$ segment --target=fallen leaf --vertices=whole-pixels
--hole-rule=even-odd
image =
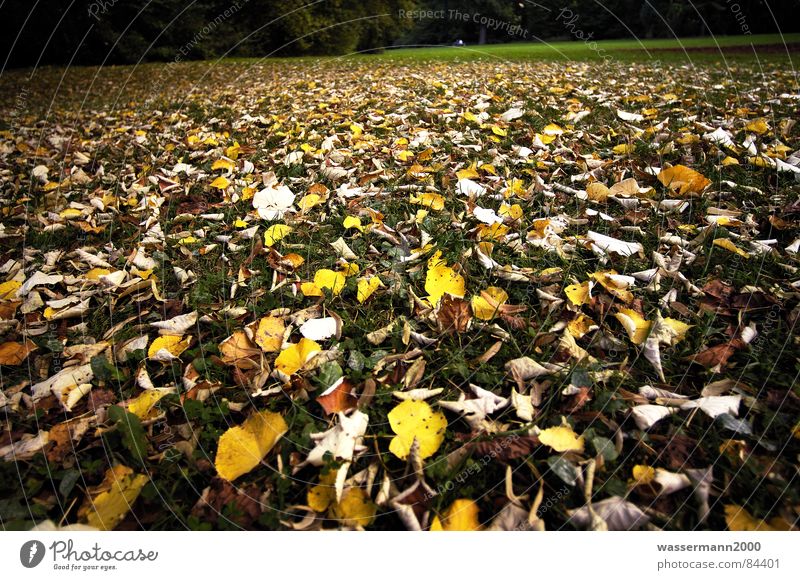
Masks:
[[[457,499],[443,513],[441,519],[437,514],[434,518],[429,531],[477,531],[481,529],[479,521],[479,510],[477,504],[473,501],[469,499]]]
[[[540,432],[538,436],[541,443],[547,445],[557,452],[573,451],[582,452],[584,449],[584,438],[576,434],[569,425],[551,427]]]
[[[503,289],[496,287],[489,287],[481,292],[480,296],[474,296],[471,303],[474,315],[482,320],[490,320],[496,315],[500,309],[508,300],[509,296]]]
[[[428,268],[425,285],[425,289],[428,293],[428,299],[432,305],[436,306],[442,297],[446,293],[458,298],[463,298],[466,291],[464,278],[450,267],[447,266],[445,261],[441,259],[441,251],[437,251],[435,255],[428,260]]]
[[[215,461],[215,466],[220,477],[228,481],[232,481],[247,473],[260,464],[262,460],[287,430],[288,426],[280,414],[264,410],[250,415],[241,426],[235,426],[230,428],[220,437]]]
[[[681,195],[694,194],[701,194],[711,183],[711,181],[698,172],[683,165],[676,165],[672,167],[664,169],[658,174],[658,180],[665,186]]]
[[[255,343],[265,352],[276,352],[280,351],[284,339],[285,325],[281,318],[270,316],[266,316],[259,320],[254,336]]]
[[[0,344],[0,365],[17,366],[21,365],[31,352],[35,351],[38,347],[31,340],[26,340],[24,344],[16,342],[7,342]]]
[[[388,415],[390,425],[396,436],[391,440],[389,449],[393,454],[401,459],[406,459],[415,439],[418,441],[420,458],[424,459],[431,456],[437,451],[444,439],[444,434],[448,423],[442,412],[434,411],[426,401],[420,401],[406,400],[397,405]]]
[[[353,387],[352,383],[347,379],[343,377],[318,396],[316,400],[328,415],[350,410],[356,407],[358,400],[352,393]]]
[[[141,474],[135,474],[132,469],[119,464],[106,471],[103,482],[96,487],[89,490],[89,494],[78,512],[78,517],[87,524],[101,530],[112,530],[123,520],[138,497],[143,487],[149,480],[148,476]]]
[[[368,526],[374,519],[378,507],[372,502],[362,488],[351,487],[344,490],[341,500],[335,503],[331,508],[331,515],[345,526],[362,528]]]
[[[290,376],[301,370],[310,359],[315,355],[322,350],[321,346],[314,341],[306,338],[302,338],[296,343],[281,351],[275,361],[275,368],[288,376]]]

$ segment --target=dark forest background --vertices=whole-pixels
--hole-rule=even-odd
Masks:
[[[0,38],[0,56],[8,68],[49,64],[118,64],[138,62],[205,59],[223,56],[308,55],[329,55],[380,50],[391,46],[452,44],[457,38],[469,44],[560,39],[573,39],[568,30],[580,29],[595,39],[618,38],[646,38],[754,33],[800,31],[800,0],[718,0],[714,1],[632,0],[536,0],[239,0],[0,0],[0,16],[4,28]],[[475,14],[504,23],[500,26],[481,25],[480,18],[448,18],[456,10],[463,14]],[[411,10],[438,11],[438,17],[407,17]],[[564,26],[569,17],[573,19],[571,28]]]

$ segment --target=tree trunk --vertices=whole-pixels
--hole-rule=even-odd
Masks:
[[[480,29],[479,36],[479,44],[482,45],[486,44],[487,40],[487,30],[485,25],[482,25]]]

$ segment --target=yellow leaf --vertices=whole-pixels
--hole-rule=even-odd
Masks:
[[[110,270],[103,268],[92,268],[83,275],[86,279],[95,281],[99,280],[100,276],[104,276],[110,274],[111,272]]]
[[[419,195],[410,195],[410,203],[427,207],[435,211],[439,211],[443,209],[445,203],[443,195],[432,193],[423,193]]]
[[[309,297],[320,297],[325,296],[321,289],[316,286],[313,282],[304,282],[300,284],[300,289],[304,296]]]
[[[721,164],[724,166],[736,165],[740,165],[740,164],[739,160],[730,156],[726,156],[722,161]]]
[[[85,500],[78,513],[79,517],[89,525],[102,530],[112,530],[121,522],[130,510],[144,485],[148,482],[149,478],[142,474],[134,474],[133,470],[123,465],[117,465],[107,470],[103,481],[100,485],[90,491],[90,495]]]
[[[464,179],[476,179],[480,178],[480,175],[476,168],[474,163],[466,168],[460,170],[456,172],[456,176],[459,180]]]
[[[15,280],[11,280],[0,284],[0,299],[5,300],[11,300],[14,298],[17,291],[21,286],[21,282]]]
[[[569,425],[553,427],[544,430],[539,433],[539,441],[544,444],[549,446],[557,452],[573,451],[582,452],[584,449],[584,440],[583,436],[578,436]]]
[[[360,217],[348,216],[343,220],[343,225],[345,229],[357,229],[362,232],[366,229],[362,225]]]
[[[632,343],[636,345],[642,345],[649,334],[652,323],[644,319],[639,313],[634,310],[625,308],[620,308],[618,312],[613,316],[621,323],[627,332]]]
[[[314,285],[320,289],[329,289],[334,296],[338,296],[344,288],[346,281],[346,277],[344,273],[335,271],[328,269],[320,269],[315,273],[314,280]]]
[[[632,471],[633,479],[632,481],[637,485],[646,485],[651,483],[655,480],[656,471],[653,467],[642,465],[635,465]]]
[[[268,316],[260,319],[255,333],[254,339],[257,345],[265,352],[279,352],[283,343],[283,337],[285,330],[285,325],[282,319],[276,317]]]
[[[220,477],[228,481],[232,481],[256,467],[288,429],[286,422],[280,414],[264,410],[253,414],[240,426],[235,426],[227,430],[220,438],[215,462],[215,466]]]
[[[428,268],[425,285],[425,289],[428,293],[428,299],[431,304],[435,306],[438,304],[444,294],[447,293],[459,298],[463,298],[465,294],[465,281],[463,277],[448,266],[441,258],[441,251],[437,251],[428,261]]]
[[[786,523],[780,518],[775,518],[769,523],[763,520],[755,518],[744,508],[740,506],[732,504],[724,505],[726,525],[730,531],[774,531],[785,530]]]
[[[711,184],[711,181],[698,172],[683,165],[677,165],[662,170],[658,175],[659,181],[666,187],[683,195],[695,193],[699,194]]]
[[[634,150],[634,146],[631,144],[620,144],[612,148],[613,153],[623,155],[632,153]]]
[[[495,135],[503,137],[507,136],[507,131],[497,125],[492,125],[491,128],[492,131]]]
[[[478,231],[478,240],[500,240],[504,238],[509,231],[508,227],[500,223],[495,223],[490,225],[484,224],[480,224],[477,229]]]
[[[241,147],[238,142],[234,142],[234,144],[226,148],[225,151],[226,156],[231,159],[237,159],[240,151]]]
[[[299,208],[304,212],[314,207],[322,204],[323,200],[321,196],[316,194],[311,193],[304,196],[298,203]]]
[[[760,135],[765,133],[769,131],[769,126],[765,120],[763,118],[757,119],[750,122],[744,127],[745,131],[754,132]]]
[[[223,169],[229,171],[233,171],[236,165],[229,159],[222,158],[215,161],[212,165],[212,170]]]
[[[632,302],[634,298],[633,294],[627,290],[627,284],[614,277],[619,275],[614,269],[607,271],[600,271],[590,274],[590,277],[599,282],[604,289],[614,296],[626,303]]]
[[[377,508],[362,489],[357,487],[350,487],[344,491],[340,502],[334,504],[331,509],[331,516],[340,521],[343,525],[353,527],[359,526],[364,527],[368,526],[374,519]]]
[[[454,501],[442,515],[441,519],[436,515],[431,525],[430,531],[478,531],[481,527],[479,521],[479,510],[477,504],[473,501],[469,499],[459,499]]]
[[[376,275],[369,278],[363,277],[358,280],[357,289],[357,299],[359,303],[365,302],[382,284],[381,280]]]
[[[157,409],[155,413],[151,413],[156,403],[169,393],[167,389],[148,389],[143,392],[137,397],[129,402],[127,406],[127,411],[135,415],[140,419],[144,420],[152,418],[158,414]]]
[[[322,350],[320,345],[312,340],[303,338],[297,343],[293,344],[281,352],[276,359],[274,365],[276,369],[288,376],[290,376],[302,369],[307,362],[318,352]]]
[[[576,317],[568,323],[568,329],[571,335],[577,339],[580,339],[590,331],[598,328],[591,318],[582,313],[578,313]]]
[[[556,124],[551,123],[543,128],[542,133],[547,136],[556,136],[560,135],[564,133],[564,131],[561,127]]]
[[[472,122],[477,122],[478,119],[476,115],[471,112],[467,111],[465,111],[462,115],[465,120]]]
[[[750,256],[746,251],[739,248],[728,239],[726,238],[717,238],[713,240],[713,244],[745,258],[749,260]]]
[[[289,264],[295,269],[302,265],[306,261],[303,257],[298,254],[294,253],[289,253],[284,255],[281,261]]]
[[[472,299],[472,307],[474,315],[478,318],[484,320],[491,320],[497,313],[499,308],[506,303],[509,297],[507,293],[502,289],[497,287],[489,287],[484,291],[482,291],[480,296],[474,296]]]
[[[523,216],[523,211],[521,206],[517,204],[510,205],[503,203],[500,207],[498,211],[498,215],[504,217],[508,217],[515,220],[519,219]]]
[[[586,186],[586,193],[592,201],[604,202],[611,192],[611,190],[603,184],[597,181]]]
[[[148,350],[148,357],[153,358],[160,350],[165,349],[173,356],[177,357],[187,349],[191,341],[191,337],[186,337],[165,335],[157,337],[151,344]]]
[[[662,324],[670,328],[673,332],[674,336],[671,340],[671,345],[674,345],[684,339],[687,332],[692,326],[676,319],[668,317],[661,320]]]
[[[81,210],[74,208],[69,208],[62,210],[59,214],[60,217],[67,220],[74,219],[80,217],[82,214]]]
[[[211,182],[210,187],[222,190],[226,189],[230,185],[230,181],[224,176],[219,176]]]
[[[404,150],[397,152],[395,155],[396,158],[403,162],[405,162],[414,157],[414,153],[408,150]]]
[[[576,306],[587,304],[591,301],[590,290],[590,284],[588,281],[580,284],[575,284],[565,287],[564,292],[571,303]]]
[[[326,511],[335,501],[336,495],[335,484],[337,472],[335,469],[331,469],[323,475],[320,475],[318,485],[312,487],[307,493],[307,504],[315,511],[321,513]]]
[[[359,268],[357,264],[353,263],[345,263],[340,267],[340,272],[346,277],[357,275],[359,272]]]
[[[406,459],[415,439],[418,441],[420,457],[424,459],[434,454],[443,442],[447,421],[444,415],[439,411],[434,412],[428,403],[424,401],[407,400],[394,407],[388,414],[389,423],[396,436],[390,441],[389,451],[401,459]]]
[[[503,192],[504,197],[507,198],[514,196],[524,197],[526,194],[526,189],[524,183],[521,179],[513,178],[509,180],[506,188]]]
[[[290,233],[293,229],[292,227],[284,224],[274,224],[267,229],[264,235],[265,245],[271,247],[278,241]]]

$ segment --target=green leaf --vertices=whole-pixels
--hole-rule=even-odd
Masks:
[[[118,381],[124,381],[125,377],[124,373],[110,363],[108,359],[103,355],[97,355],[91,358],[90,365],[95,377],[101,380],[106,381],[114,379]]]
[[[603,457],[605,461],[613,461],[617,459],[618,453],[614,444],[610,439],[598,436],[592,440],[592,444],[597,454]]]
[[[316,381],[324,390],[331,386],[343,376],[343,370],[339,364],[335,362],[328,362],[321,366],[318,376],[316,377]]]
[[[71,469],[66,471],[59,484],[58,490],[62,497],[66,499],[69,496],[81,474],[79,470],[75,469]]]
[[[574,486],[577,481],[578,475],[577,468],[570,462],[561,455],[548,458],[548,464],[551,470],[567,485]]]
[[[359,372],[363,370],[365,366],[367,360],[365,356],[359,351],[351,350],[348,358],[347,365],[351,370]]]
[[[147,444],[147,440],[145,432],[138,417],[119,406],[111,406],[108,410],[108,418],[115,423],[122,437],[122,442],[124,446],[131,454],[135,458],[143,462],[146,454]]]

